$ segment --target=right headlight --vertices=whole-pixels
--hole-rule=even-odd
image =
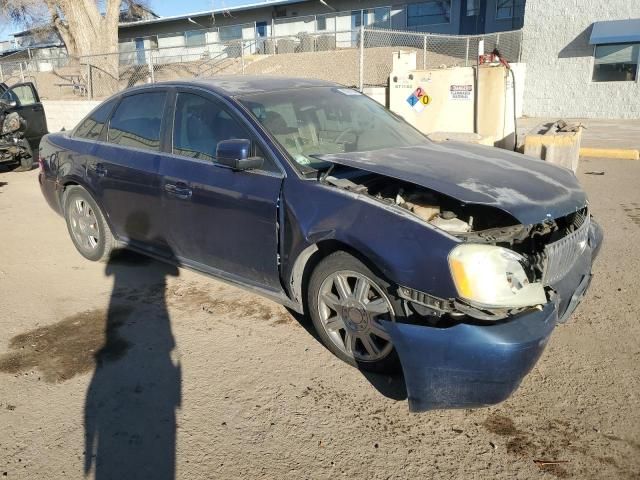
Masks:
[[[543,304],[547,302],[545,291],[541,283],[530,283],[523,267],[524,257],[508,249],[491,245],[467,244],[460,244],[452,250],[448,258],[450,270],[459,296],[474,305],[485,308],[519,308]]]

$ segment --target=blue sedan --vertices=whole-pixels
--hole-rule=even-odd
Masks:
[[[50,206],[65,218],[71,239],[80,254],[92,261],[104,260],[120,245],[249,289],[310,317],[324,345],[341,359],[364,370],[383,371],[403,370],[411,410],[470,408],[499,403],[514,391],[539,358],[556,324],[567,320],[585,294],[591,278],[591,266],[602,242],[602,231],[590,215],[588,201],[573,173],[545,162],[495,148],[450,142],[435,144],[391,112],[357,91],[327,82],[289,78],[243,76],[158,84],[125,90],[102,103],[72,131],[46,135],[40,144],[40,187]]]

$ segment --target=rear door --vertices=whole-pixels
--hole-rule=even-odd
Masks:
[[[14,85],[2,94],[1,98],[16,102],[17,106],[12,110],[17,112],[26,120],[27,128],[25,132],[25,136],[29,142],[33,151],[37,150],[41,137],[48,133],[46,119],[44,109],[35,86],[30,82]]]
[[[111,114],[103,140],[96,143],[87,166],[87,178],[117,235],[133,245],[160,254],[166,253],[166,243],[162,234],[163,217],[161,204],[162,192],[159,177],[159,170],[162,132],[164,128],[165,108],[168,92],[167,88],[153,88],[142,92],[137,91],[123,96]]]

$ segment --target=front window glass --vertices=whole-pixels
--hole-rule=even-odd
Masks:
[[[13,101],[17,102],[20,106],[28,106],[37,103],[37,101],[35,93],[30,85],[20,85],[13,88],[5,92],[1,97],[9,101]]]
[[[198,95],[186,93],[179,93],[176,104],[173,140],[173,153],[181,155],[210,161],[215,160],[216,151],[218,142],[230,139],[250,139],[250,137],[242,126],[224,110],[212,101]]]
[[[428,143],[426,137],[402,120],[368,97],[350,89],[335,87],[318,87],[287,91],[249,95],[239,99],[289,154],[303,172],[309,172],[328,165],[317,157],[327,154],[370,151],[388,148],[398,148]]]

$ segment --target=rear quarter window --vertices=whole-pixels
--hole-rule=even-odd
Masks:
[[[160,150],[160,135],[166,97],[167,93],[163,91],[136,94],[124,97],[116,109],[109,123],[108,142],[120,145],[156,151]]]

